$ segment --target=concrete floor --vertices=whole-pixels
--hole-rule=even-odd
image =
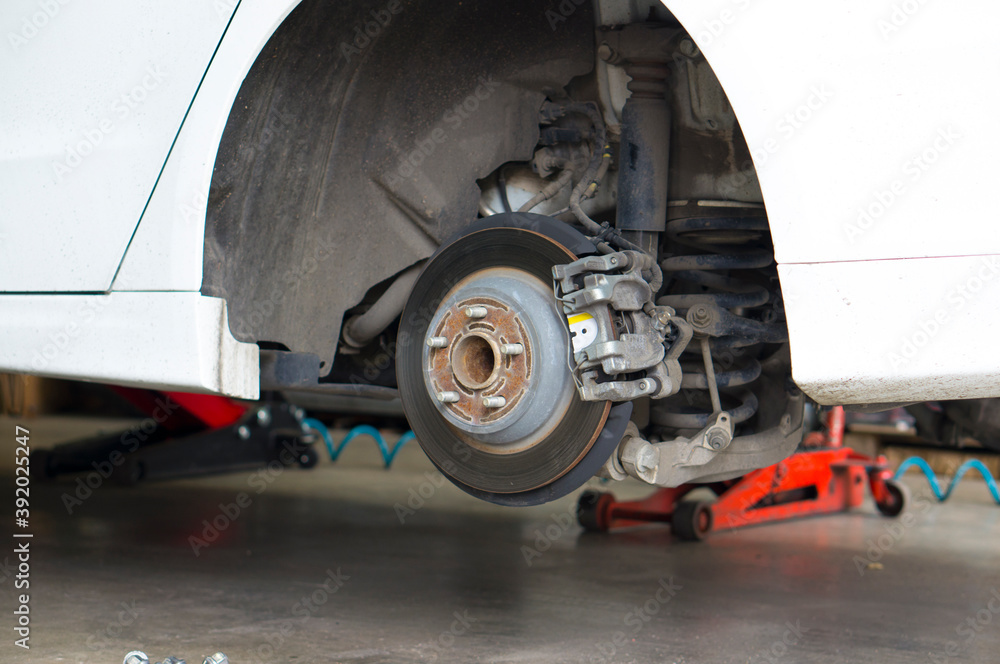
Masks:
[[[31,651],[12,646],[13,579],[4,577],[1,662],[119,662],[129,649],[144,649],[156,662],[171,654],[199,664],[205,655],[220,649],[236,664],[263,662],[490,662],[494,663],[613,662],[997,662],[1000,640],[1000,516],[981,483],[970,482],[944,507],[931,502],[917,480],[912,518],[904,522],[879,518],[870,504],[854,513],[717,534],[705,543],[678,543],[661,526],[607,536],[582,534],[576,524],[564,528],[573,499],[531,509],[505,509],[479,503],[448,485],[437,486],[425,475],[431,468],[415,444],[405,447],[391,472],[382,470],[367,440],[348,449],[336,466],[327,462],[312,471],[289,470],[272,477],[248,473],[131,488],[101,486],[68,514],[63,495],[77,490],[73,481],[31,485]],[[79,423],[42,421],[31,424],[33,444],[43,447]],[[11,422],[0,419],[5,477],[10,477]],[[396,507],[411,499],[411,491],[425,496],[410,514]],[[204,521],[217,522],[222,532],[209,544]],[[195,553],[191,537],[203,537],[207,544]]]

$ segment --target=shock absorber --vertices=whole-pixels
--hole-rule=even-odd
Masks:
[[[652,405],[651,422],[665,429],[665,435],[682,435],[705,427],[713,415],[726,410],[735,425],[747,425],[758,411],[759,400],[754,387],[762,373],[761,362],[766,345],[788,341],[766,215],[760,205],[700,202],[671,207],[666,227],[665,258],[661,264],[665,281],[664,294],[656,303],[672,307],[689,322],[696,336],[682,357],[683,376],[680,394]]]
[[[670,135],[670,111],[665,95],[668,65],[660,62],[627,63],[625,70],[633,80],[627,85],[632,94],[624,106],[622,114],[618,185],[618,203],[616,225],[626,238],[651,254],[656,254],[659,235],[666,220]]]
[[[598,49],[598,56],[609,64],[623,67],[630,78],[628,88],[631,94],[622,109],[618,181],[618,202],[615,226],[625,239],[652,255],[656,255],[659,240],[666,218],[668,195],[668,178],[671,126],[671,113],[667,98],[667,79],[670,67],[668,47],[671,30],[654,23],[636,23],[617,29],[605,29],[602,33],[603,40]]]

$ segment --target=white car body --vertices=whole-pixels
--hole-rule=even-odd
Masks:
[[[788,319],[794,379],[819,403],[871,403],[1000,396],[1000,346],[993,341],[1000,305],[1000,234],[991,229],[987,184],[995,175],[1000,136],[988,130],[1000,91],[982,82],[983,71],[1000,58],[1000,47],[991,34],[1000,6],[976,2],[976,13],[948,4],[846,0],[806,5],[788,0],[665,0],[712,65],[736,113],[754,159],[770,222]],[[96,6],[56,0],[15,0],[3,12],[0,117],[0,370],[134,385],[214,392],[245,398],[258,397],[258,348],[231,336],[224,300],[201,295],[207,193],[219,143],[241,83],[269,38],[298,2],[257,0],[163,3],[117,0]]]

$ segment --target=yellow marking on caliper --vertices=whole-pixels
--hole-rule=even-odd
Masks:
[[[587,313],[582,313],[569,316],[567,316],[571,337],[573,352],[576,353],[581,351],[589,346],[597,340],[598,332],[598,327],[593,316]]]

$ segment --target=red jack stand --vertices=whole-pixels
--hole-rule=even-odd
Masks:
[[[834,407],[828,415],[826,433],[812,433],[805,438],[802,449],[778,464],[752,472],[739,479],[705,485],[683,485],[679,487],[660,489],[645,499],[619,502],[609,493],[588,491],[580,496],[578,520],[586,530],[601,532],[653,522],[669,522],[676,537],[686,540],[701,540],[711,532],[807,516],[842,512],[862,504],[866,480],[879,511],[885,516],[894,517],[901,513],[906,504],[906,491],[892,479],[892,473],[884,457],[870,458],[843,446],[844,408]],[[719,496],[715,502],[682,501],[683,496],[700,486],[707,486]]]

